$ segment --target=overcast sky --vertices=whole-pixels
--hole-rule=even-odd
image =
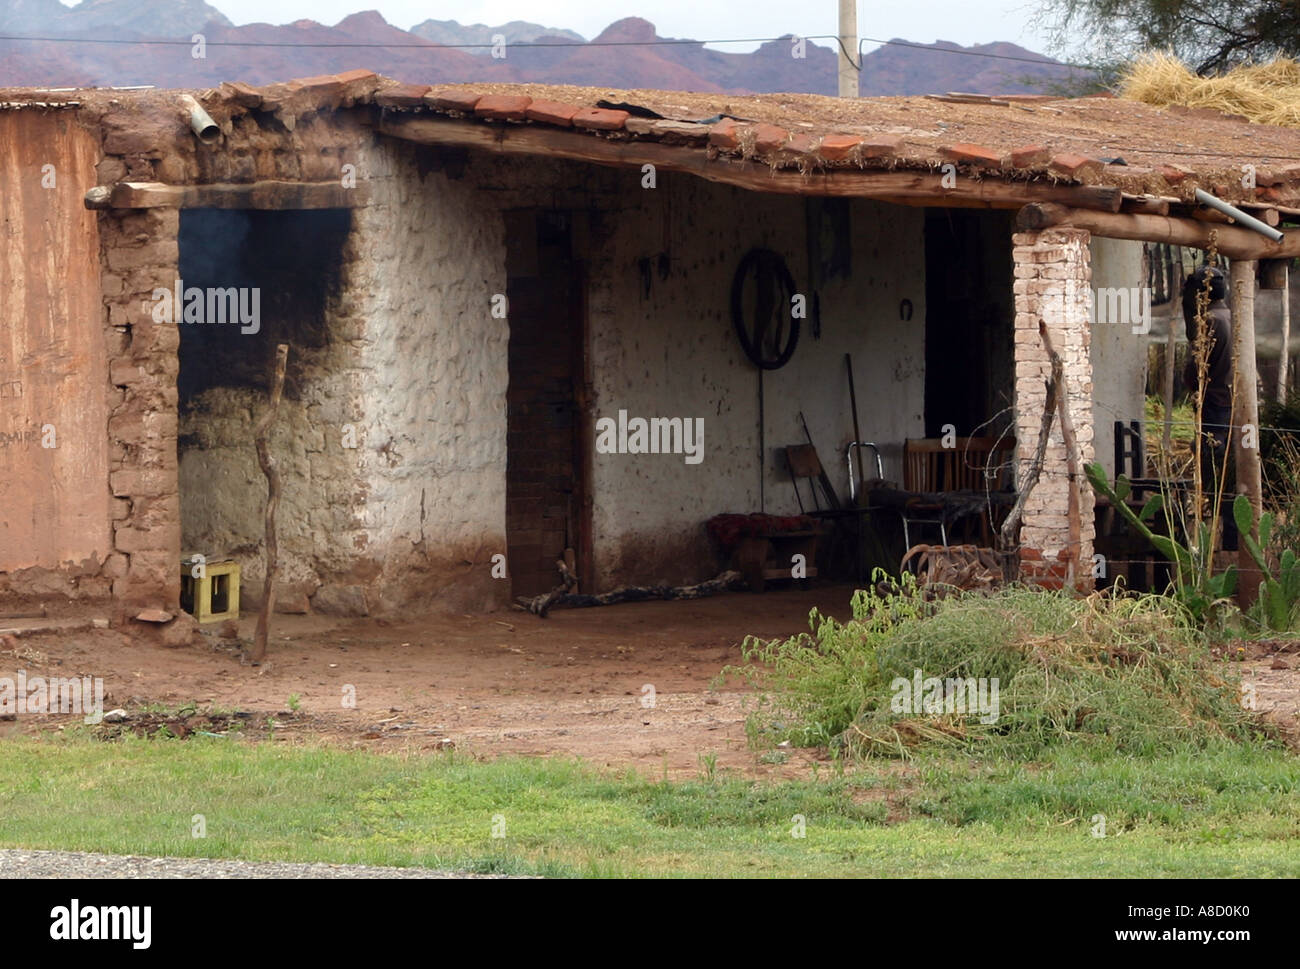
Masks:
[[[835,33],[838,13],[837,0],[792,3],[786,0],[596,0],[460,0],[432,3],[425,0],[208,0],[236,24],[255,22],[285,23],[307,18],[330,25],[359,10],[377,9],[388,22],[405,30],[427,19],[498,25],[514,19],[571,29],[590,39],[611,23],[626,16],[640,16],[655,23],[660,35],[695,39],[773,37],[791,33],[806,36]],[[858,35],[882,39],[898,38],[927,43],[942,39],[963,44],[1010,41],[1040,52],[1048,45],[1041,29],[1032,22],[1037,0],[918,0],[908,3],[863,1],[858,4]]]

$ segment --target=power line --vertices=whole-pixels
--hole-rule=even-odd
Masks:
[[[732,44],[763,44],[786,40],[833,40],[844,50],[838,35],[790,35],[778,37],[717,39],[701,40],[658,38],[651,41],[561,41],[553,43],[514,43],[507,46],[534,50],[561,48],[689,46]],[[491,49],[499,45],[488,43],[443,44],[432,41],[413,43],[317,42],[269,42],[204,40],[206,47],[289,48],[320,49],[409,49],[413,50],[452,49],[460,50]],[[905,41],[860,38],[858,47],[859,63],[853,64],[856,70],[861,70],[861,46],[863,42],[889,46],[896,46],[936,53],[981,57],[1035,64],[1044,66],[1097,71],[1094,67],[1055,61],[1044,57],[1029,57],[960,49],[939,48]],[[0,35],[0,41],[34,41],[52,43],[157,46],[193,46],[193,40],[94,38],[56,36]]]
[[[863,37],[859,39],[859,54],[861,58],[861,46],[862,42],[875,43],[884,46],[895,46],[928,51],[1011,61],[1048,66],[1057,66],[1100,73],[1101,69],[1094,66],[1055,61],[1044,57],[1030,57],[992,53],[965,49],[950,49],[904,41],[884,40]]]

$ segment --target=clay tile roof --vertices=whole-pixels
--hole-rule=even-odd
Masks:
[[[406,108],[422,106],[424,96],[430,89],[430,85],[397,84],[378,91],[374,97],[374,102],[383,107],[397,107]]]
[[[472,113],[481,95],[474,91],[455,89],[436,89],[426,94],[424,101],[434,108],[446,111],[456,111]]]
[[[940,147],[940,152],[945,158],[958,163],[964,163],[991,168],[1000,167],[1002,156],[1001,151],[967,143],[959,143],[953,145]]]
[[[850,159],[862,142],[862,137],[851,135],[830,134],[823,138],[817,150],[820,157],[828,162],[843,161]]]
[[[624,110],[610,110],[602,108],[583,107],[576,112],[572,119],[572,123],[577,127],[593,130],[613,131],[623,128],[626,121],[629,117],[629,113]]]
[[[779,126],[760,122],[754,129],[755,148],[759,153],[766,154],[778,150],[790,138],[790,132],[786,129]]]
[[[534,123],[566,126],[568,112],[555,110],[556,103],[578,109],[571,123],[599,137],[607,132],[740,157],[758,155],[776,165],[803,169],[846,166],[931,169],[953,160],[988,177],[1032,178],[1115,186],[1139,194],[1166,194],[1177,180],[1209,185],[1216,176],[1233,195],[1229,172],[1240,172],[1243,163],[1276,170],[1300,155],[1300,131],[1249,124],[1225,115],[1197,112],[1193,129],[1187,115],[1113,97],[1064,99],[1041,95],[915,97],[847,99],[801,94],[740,95],[523,84],[476,84],[463,87],[476,93],[525,95],[549,107],[528,116]],[[649,112],[602,129],[600,102],[642,106]],[[1300,175],[1285,188],[1300,204]]]
[[[1104,163],[1098,159],[1092,158],[1076,152],[1065,152],[1053,156],[1048,166],[1050,170],[1070,176],[1079,176],[1086,172],[1095,174],[1101,170]]]
[[[478,99],[474,108],[475,114],[488,120],[499,120],[520,121],[525,120],[525,113],[531,102],[531,98],[521,95],[500,95],[488,94]]]
[[[554,101],[539,99],[534,99],[529,105],[525,112],[528,120],[564,127],[572,126],[574,117],[580,109],[578,106]]]
[[[367,71],[352,71],[256,87],[231,81],[209,92],[194,92],[215,115],[271,110],[284,121],[306,114],[369,105],[451,121],[508,122],[566,131],[564,137],[652,141],[705,158],[758,158],[775,169],[911,169],[929,172],[954,161],[977,177],[1081,183],[1115,187],[1131,193],[1190,196],[1193,187],[1220,185],[1230,201],[1261,197],[1300,206],[1300,130],[1253,124],[1213,111],[1164,110],[1124,99],[965,95],[847,99],[804,94],[747,95],[506,83],[447,84],[434,88],[398,82]],[[0,108],[73,101],[102,114],[110,101],[173,102],[179,92],[84,89],[57,93],[32,89],[0,89]],[[1255,190],[1240,185],[1243,164],[1267,174]]]
[[[741,127],[737,122],[731,119],[723,119],[709,128],[708,143],[713,147],[725,150],[735,150],[740,147]]]

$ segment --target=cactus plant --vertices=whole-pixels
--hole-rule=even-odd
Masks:
[[[1099,463],[1093,462],[1085,466],[1085,474],[1094,489],[1107,497],[1125,519],[1173,564],[1173,588],[1176,595],[1199,623],[1208,619],[1219,604],[1235,593],[1238,574],[1234,566],[1218,574],[1213,572],[1213,544],[1210,526],[1202,521],[1196,529],[1197,543],[1193,546],[1185,545],[1171,536],[1158,534],[1147,524],[1165,506],[1162,494],[1153,494],[1137,513],[1126,503],[1131,491],[1131,484],[1125,475],[1118,476],[1113,487],[1109,483],[1105,470]]]
[[[1272,535],[1274,516],[1267,512],[1261,514],[1258,524],[1258,540],[1253,536],[1254,510],[1246,495],[1237,495],[1233,505],[1233,513],[1242,542],[1264,576],[1259,588],[1259,600],[1262,617],[1266,625],[1277,632],[1289,629],[1300,597],[1300,562],[1292,549],[1285,549],[1281,555],[1276,576],[1271,570],[1264,551]]]

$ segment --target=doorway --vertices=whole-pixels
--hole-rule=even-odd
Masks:
[[[925,353],[925,424],[927,437],[942,437],[944,425],[954,425],[956,436],[995,436],[1011,426],[1014,385],[1014,337],[1013,268],[1011,240],[1014,229],[1012,216],[999,212],[985,213],[959,209],[927,209],[925,227],[926,308]]]
[[[506,510],[507,558],[513,596],[534,596],[548,591],[560,583],[556,560],[565,560],[583,580],[591,574],[589,417],[584,402],[590,399],[586,369],[584,268],[573,252],[572,217],[564,211],[524,209],[507,212],[507,300],[510,331],[508,357]]]

